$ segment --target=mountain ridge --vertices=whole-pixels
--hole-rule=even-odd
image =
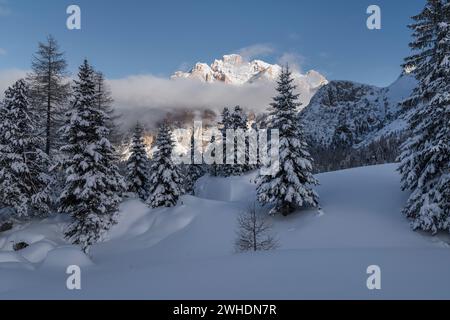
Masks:
[[[398,104],[409,95],[415,86],[415,81],[412,76],[404,73],[388,87],[380,87],[344,80],[333,80],[319,89],[301,113],[301,117],[311,140],[326,146],[338,142],[351,144],[356,146],[361,143],[373,133],[391,125],[392,129],[386,134],[405,129],[406,114]],[[398,123],[398,130],[392,124]]]
[[[248,61],[238,54],[227,54],[220,59],[216,59],[209,66],[207,63],[197,62],[188,72],[180,71],[176,71],[170,78],[173,80],[187,79],[192,80],[197,80],[206,83],[221,83],[238,86],[256,84],[260,83],[275,82],[281,73],[282,67],[277,64],[273,64],[257,59]],[[316,70],[310,70],[304,74],[293,68],[292,74],[299,91],[307,103],[310,99],[320,87],[327,84],[328,80]]]

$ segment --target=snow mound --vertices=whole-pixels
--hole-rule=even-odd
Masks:
[[[107,241],[94,246],[92,251],[97,263],[106,260],[118,264],[124,263],[120,257],[123,254],[128,254],[132,251],[143,250],[154,252],[150,255],[146,255],[146,259],[159,263],[178,260],[182,258],[204,257],[215,256],[232,252],[236,215],[242,211],[241,205],[184,195],[186,196],[181,197],[176,207],[151,209],[139,200],[134,199],[125,202],[122,206],[118,224],[111,229]],[[219,229],[210,227],[216,224],[221,225]]]
[[[24,223],[16,224],[12,230],[0,233],[0,250],[8,251],[12,251],[14,244],[23,241],[30,245],[42,241],[49,241],[57,245],[62,245],[67,243],[62,236],[64,228],[68,221],[69,217],[62,215],[59,215],[41,220],[34,220]]]
[[[199,179],[195,187],[195,195],[201,198],[220,201],[235,202],[247,202],[251,199],[255,199],[256,195],[255,186],[256,186],[254,181],[257,175],[257,171],[244,176],[235,176],[223,178],[221,177],[217,177],[205,176]]]
[[[0,263],[11,262],[27,262],[22,257],[15,252],[0,252]]]
[[[2,279],[1,274],[1,269],[22,269],[31,270],[35,268],[25,259],[22,256],[15,252],[8,251],[4,252],[0,251],[0,279]]]
[[[152,246],[163,239],[188,225],[195,215],[193,212],[185,212],[185,206],[181,205],[172,209],[165,208],[155,209],[151,209],[144,203],[136,199],[124,202],[121,207],[121,213],[118,218],[118,224],[112,227],[106,239],[111,240],[139,239],[140,246]]]
[[[56,245],[54,242],[47,240],[42,240],[44,241],[40,241],[33,243],[27,247],[19,251],[20,255],[30,262],[34,263],[38,263],[45,259],[47,256],[48,252],[54,249]]]
[[[93,263],[89,257],[80,250],[80,248],[73,246],[63,246],[54,249],[48,252],[46,259],[42,262],[41,268],[51,268],[62,267],[66,268],[67,266],[74,265],[84,267],[92,265]]]

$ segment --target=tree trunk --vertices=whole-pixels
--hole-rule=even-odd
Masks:
[[[50,70],[51,62],[49,57],[48,79],[48,83],[47,100],[47,108],[46,129],[46,143],[45,150],[46,154],[50,156],[50,151],[51,145],[50,147],[51,141],[51,136],[50,138],[51,132],[51,68]]]
[[[50,95],[48,95],[47,107],[47,111],[46,130],[46,145],[45,150],[47,155],[50,155],[50,143],[51,137],[50,139],[51,129],[51,118],[50,116],[51,110]]]

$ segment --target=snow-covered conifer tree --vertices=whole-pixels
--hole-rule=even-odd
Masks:
[[[194,194],[194,186],[196,181],[205,174],[205,169],[203,164],[195,163],[195,144],[194,142],[195,136],[194,127],[191,137],[191,145],[190,149],[191,155],[191,163],[187,165],[183,165],[183,174],[185,183],[184,184],[184,189],[186,193]]]
[[[231,128],[235,130],[235,134],[236,136],[234,140],[234,164],[230,167],[231,175],[240,175],[250,170],[251,168],[248,164],[249,152],[248,143],[248,139],[245,135],[247,135],[248,129],[247,123],[248,121],[248,117],[244,110],[239,106],[235,106],[235,107],[231,116]],[[236,130],[241,130],[244,134],[244,137],[240,137],[244,139],[244,143],[238,143],[238,137],[241,132]],[[238,154],[244,155],[243,156],[244,163],[238,163]]]
[[[116,158],[115,151],[107,137],[109,132],[105,125],[108,116],[100,109],[96,103],[97,98],[94,79],[95,73],[86,60],[79,68],[78,80],[75,80],[72,107],[68,112],[65,125],[61,129],[62,137],[65,144],[60,148],[63,155],[62,165],[66,175],[64,189],[60,197],[60,211],[70,214],[73,220],[66,230],[66,236],[74,244],[80,245],[84,251],[88,252],[90,246],[100,240],[104,234],[115,222],[115,217],[125,186],[124,182],[115,163]]]
[[[30,107],[28,96],[28,86],[24,80],[19,80],[5,92],[5,96],[0,113],[0,186],[0,203],[14,209],[18,217],[27,217],[35,215],[45,215],[49,213],[51,200],[51,193],[52,177],[48,174],[49,158],[41,148],[45,145],[44,139],[39,136],[37,128],[39,118],[35,110]]]
[[[118,123],[120,118],[120,116],[113,107],[113,100],[111,91],[105,80],[103,73],[97,70],[95,73],[94,79],[97,97],[96,101],[99,108],[105,112],[108,117],[105,124],[109,131],[108,140],[116,146],[120,142],[121,134]]]
[[[287,215],[295,210],[296,207],[307,206],[318,206],[318,196],[311,186],[318,184],[312,173],[312,159],[307,150],[308,148],[304,135],[302,125],[298,122],[297,113],[297,107],[301,105],[297,101],[299,95],[294,93],[295,87],[288,67],[283,69],[278,81],[277,90],[278,94],[271,105],[270,122],[269,129],[279,129],[279,170],[271,175],[260,175],[258,179],[257,194],[258,200],[263,204],[275,204],[270,214],[280,213]]]
[[[401,162],[399,169],[402,175],[402,188],[412,192],[403,211],[406,216],[411,219],[413,228],[429,231],[435,233],[439,230],[450,230],[450,80],[450,5],[448,0],[428,0],[425,7],[421,13],[413,17],[414,22],[410,27],[413,31],[413,41],[409,44],[414,53],[406,59],[404,67],[412,71],[418,81],[418,85],[408,99],[403,102],[403,106],[410,109],[412,113],[409,122],[411,137],[402,145],[402,152],[399,158]]]
[[[127,188],[129,192],[133,192],[142,199],[145,200],[148,198],[149,184],[149,159],[145,148],[143,136],[143,128],[138,122],[135,127],[134,132],[132,139],[131,146],[131,153],[127,163]]]
[[[229,108],[225,107],[222,111],[221,116],[221,121],[217,124],[219,125],[219,129],[222,135],[222,142],[221,140],[223,151],[222,150],[223,159],[222,164],[215,164],[212,166],[216,166],[216,171],[218,176],[222,176],[226,177],[232,175],[232,170],[231,165],[226,164],[226,150],[227,142],[226,138],[228,133],[226,133],[227,129],[232,129],[232,115],[230,112]]]
[[[242,164],[238,164],[238,152],[244,153],[245,161],[248,161],[248,140],[244,137],[239,137],[245,139],[245,144],[238,144],[238,131],[235,131],[235,137],[231,141],[227,141],[227,130],[234,130],[241,129],[245,135],[247,132],[247,115],[243,109],[239,106],[235,106],[234,110],[230,112],[229,108],[225,107],[222,112],[221,116],[221,120],[219,123],[223,146],[223,164],[213,164],[213,170],[217,175],[226,177],[235,175],[239,175],[249,170],[250,168],[247,163]],[[228,143],[228,149],[234,150],[234,156],[231,160],[233,164],[227,163],[231,161],[229,158],[227,162],[227,145]]]
[[[160,207],[170,207],[176,205],[179,197],[184,192],[183,187],[183,179],[179,172],[179,168],[173,163],[172,154],[174,143],[171,130],[166,122],[163,122],[159,129],[159,130],[156,140],[156,149],[153,156],[150,168],[150,185],[149,196],[146,203],[153,208]]]
[[[234,129],[247,129],[248,116],[247,115],[245,111],[238,104],[234,109],[232,114],[231,115],[231,121]]]

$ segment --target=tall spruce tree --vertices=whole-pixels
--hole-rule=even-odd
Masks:
[[[108,139],[115,145],[120,144],[121,134],[118,123],[120,118],[113,106],[114,101],[110,89],[105,80],[103,73],[96,70],[94,79],[97,97],[96,99],[98,108],[104,111],[108,117],[105,124],[109,131]]]
[[[297,118],[297,107],[302,105],[296,101],[300,95],[293,93],[296,87],[293,83],[290,70],[287,66],[282,71],[276,88],[278,95],[272,99],[275,101],[271,104],[270,120],[269,129],[279,129],[279,170],[271,175],[259,175],[257,182],[257,198],[263,204],[274,204],[271,214],[279,213],[287,215],[294,211],[297,207],[306,206],[318,206],[318,195],[311,187],[319,182],[312,176],[312,159],[310,155],[307,151],[308,147],[304,136],[303,129]]]
[[[196,194],[194,189],[196,181],[205,174],[205,170],[204,165],[199,163],[195,163],[195,142],[194,144],[196,132],[194,127],[192,130],[190,148],[190,164],[182,165],[182,174],[184,178],[184,188],[185,192],[191,194]]]
[[[404,67],[410,69],[418,81],[418,85],[410,97],[403,102],[404,107],[411,109],[412,115],[409,121],[411,136],[402,146],[399,170],[402,175],[402,188],[412,191],[403,212],[407,217],[411,219],[413,228],[429,231],[435,233],[439,230],[450,230],[450,82],[450,5],[448,0],[428,0],[422,12],[413,17],[414,23],[409,26],[413,31],[413,41],[409,44],[414,53],[406,59]]]
[[[226,177],[232,175],[232,170],[228,164],[227,166],[226,159],[226,151],[227,141],[226,139],[227,135],[226,130],[232,128],[232,116],[230,112],[229,108],[225,107],[222,111],[221,116],[221,120],[218,124],[222,137],[222,141],[217,141],[218,143],[222,143],[222,154],[223,156],[221,164],[213,164],[215,167],[215,171],[217,172],[216,176],[224,176]]]
[[[80,245],[84,251],[88,252],[90,246],[100,240],[107,230],[116,222],[115,217],[125,185],[117,167],[115,163],[116,158],[114,149],[107,138],[109,133],[106,127],[107,116],[104,111],[99,108],[96,102],[97,98],[95,86],[95,75],[93,70],[86,60],[79,68],[78,79],[74,81],[74,92],[71,110],[68,111],[65,125],[60,129],[65,143],[61,148],[63,156],[62,165],[66,174],[65,185],[60,198],[60,211],[70,214],[73,220],[66,230],[65,235],[74,244]]]
[[[234,164],[229,167],[230,175],[240,175],[250,170],[250,167],[248,163],[249,156],[248,139],[246,136],[248,131],[248,117],[245,111],[238,105],[234,109],[231,115],[231,129],[235,130],[234,149]],[[239,143],[238,141],[240,132],[244,132],[244,137],[242,137],[245,143]],[[245,163],[238,163],[238,155],[241,155],[242,159]]]
[[[150,189],[149,196],[147,200],[148,205],[154,208],[159,207],[168,207],[175,206],[178,200],[179,196],[183,194],[183,179],[179,172],[179,168],[173,163],[172,156],[174,142],[171,131],[167,123],[163,122],[160,127],[156,140],[156,149],[153,155],[150,171]]]
[[[235,108],[230,112],[229,108],[225,107],[221,114],[221,120],[218,124],[222,135],[222,141],[221,139],[223,150],[223,164],[213,164],[212,169],[213,175],[228,177],[228,176],[239,175],[250,170],[250,166],[248,164],[248,139],[244,137],[245,143],[238,144],[238,138],[239,132],[235,131],[235,135],[234,139],[227,139],[227,130],[237,130],[240,129],[245,135],[247,132],[247,115],[243,109],[239,106],[235,106]],[[238,152],[244,155],[244,163],[238,163]],[[231,160],[227,158],[227,148],[233,151],[233,156]],[[231,161],[233,163],[226,163]],[[229,157],[231,157],[230,153]]]
[[[50,156],[52,149],[57,148],[56,140],[58,140],[57,131],[63,122],[65,110],[63,109],[68,97],[69,89],[69,83],[65,81],[67,74],[67,64],[57,42],[54,37],[49,35],[46,43],[39,43],[38,49],[32,60],[32,72],[29,76],[31,95],[33,103],[43,116],[42,118],[43,134],[45,137],[45,152]]]
[[[48,172],[49,160],[47,155],[40,149],[44,144],[37,131],[38,124],[36,112],[30,106],[28,96],[28,88],[25,80],[19,80],[5,92],[5,96],[0,113],[0,203],[15,210],[17,217],[29,217],[35,215],[46,215],[50,212],[52,179]]]
[[[131,154],[128,160],[127,165],[127,187],[128,191],[136,194],[140,198],[145,201],[148,197],[149,187],[149,159],[145,147],[143,135],[143,128],[138,122],[134,128],[134,132],[131,143]]]

